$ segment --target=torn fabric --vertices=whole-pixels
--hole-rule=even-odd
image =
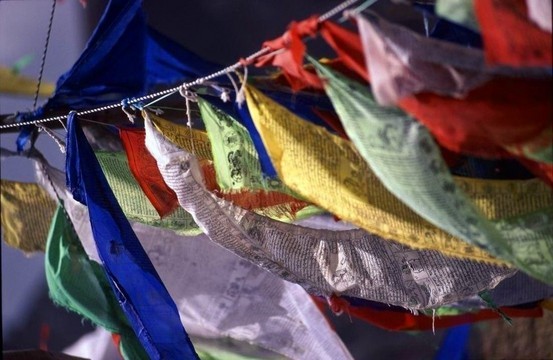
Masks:
[[[133,228],[160,277],[177,305],[181,321],[192,336],[224,339],[228,337],[238,340],[245,341],[294,359],[351,359],[351,355],[307,294],[300,286],[284,281],[213,243],[204,235],[193,237],[182,237],[169,230],[133,223]],[[78,227],[90,227],[87,209],[73,199],[68,192],[63,192],[63,182],[55,181],[55,185],[68,207],[69,216]],[[91,233],[85,236],[80,236],[83,246],[91,259],[100,262],[96,252],[95,243]],[[43,162],[38,168],[39,179],[59,172]]]
[[[368,74],[375,97],[381,105],[394,105],[401,99],[417,93],[428,92],[458,98],[462,98],[471,90],[487,82],[495,75],[504,75],[520,77],[524,75],[539,76],[548,76],[547,72],[538,70],[525,72],[508,68],[486,66],[483,52],[479,49],[469,48],[421,35],[401,25],[391,23],[372,13],[357,16],[357,22],[364,45]]]
[[[198,97],[198,103],[203,121],[212,146],[217,182],[223,191],[227,191],[247,189],[258,190],[267,190],[285,192],[287,190],[278,179],[266,179],[262,174],[257,153],[247,129],[230,116]]]
[[[427,222],[407,207],[385,188],[351,143],[329,133],[323,129],[304,121],[269,99],[253,88],[248,86],[246,93],[249,108],[282,181],[298,194],[343,219],[357,225],[378,236],[392,239],[418,249],[431,249],[440,251],[446,255],[499,264],[504,262],[494,258],[476,247],[457,239]]]
[[[211,141],[206,145],[205,141],[210,141],[203,137],[206,133],[195,130],[191,133],[189,128],[178,125],[163,119],[144,110],[143,116],[148,119],[168,138],[187,151],[194,153],[199,149],[206,148],[209,144],[209,159],[214,159],[215,167],[209,161],[202,161],[201,167],[206,183],[206,188],[222,198],[246,210],[252,210],[260,214],[284,221],[288,221],[321,211],[317,208],[302,200],[296,198],[294,193],[284,186],[280,180],[264,178],[260,173],[256,174],[260,177],[255,177],[255,168],[253,174],[249,174],[250,170],[241,165],[242,153],[239,157],[234,150],[230,149],[234,145],[230,144],[221,146],[220,142],[227,140],[217,138],[213,140],[214,154],[211,150]],[[235,191],[226,191],[220,188],[215,180],[217,175],[231,172],[240,169],[239,174],[242,178],[246,177],[252,183],[257,183],[257,189],[243,189]],[[247,148],[246,140],[240,137],[235,133],[231,137],[231,142],[240,143]],[[198,154],[205,159],[207,151],[200,150]],[[221,147],[226,148],[231,152],[231,156],[227,155],[225,151],[221,152]],[[147,158],[155,164],[155,160],[148,153]],[[227,136],[232,130],[226,132]],[[212,132],[211,137],[216,136]]]
[[[108,184],[89,144],[75,117],[75,113],[70,113],[68,120],[67,155],[66,168],[67,185],[76,200],[87,205],[93,236],[111,286],[130,323],[147,353],[153,359],[186,357],[192,359],[198,358],[190,341],[179,319],[177,308],[147,255],[139,242]]]
[[[45,271],[50,297],[55,303],[68,309],[89,320],[94,324],[121,336],[121,352],[125,359],[131,360],[138,359],[149,359],[129,324],[110,286],[108,279],[101,266],[88,258],[75,231],[66,215],[62,205],[59,205],[52,222],[48,237],[45,260]]]
[[[131,173],[125,154],[120,152],[111,152],[97,151],[95,154],[109,185],[113,192],[127,219],[154,226],[163,227],[172,230],[181,235],[196,235],[202,232],[195,223],[191,215],[181,208],[177,208],[173,213],[163,218],[161,218],[156,210],[146,196]]]
[[[335,107],[351,140],[385,187],[420,216],[458,238],[482,248],[491,254],[507,261],[529,274],[545,282],[553,283],[553,191],[538,180],[522,181],[471,181],[467,179],[454,179],[441,156],[440,150],[425,127],[400,110],[381,107],[370,92],[364,85],[351,81],[323,66],[313,62],[325,81],[325,88]],[[483,200],[482,192],[488,192],[488,215],[481,212],[471,198],[478,202]]]
[[[326,296],[335,293],[358,297],[414,309],[432,307],[455,301],[485,289],[492,288],[515,272],[507,268],[447,257],[436,251],[417,251],[388,240],[381,239],[362,230],[355,230],[338,232],[305,228],[279,222],[242,210],[223,200],[216,198],[205,189],[199,164],[194,157],[170,142],[146,119],[146,145],[154,157],[167,184],[177,195],[180,205],[192,214],[199,225],[211,240],[289,281],[300,284],[311,293]]]

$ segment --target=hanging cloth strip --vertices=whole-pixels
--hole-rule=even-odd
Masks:
[[[538,76],[541,70],[536,73],[515,72],[509,69],[485,70],[482,53],[475,49],[469,49],[423,37],[403,27],[389,23],[372,14],[357,17],[370,79],[377,100],[384,105],[397,104],[424,124],[433,132],[442,145],[451,150],[481,156],[504,156],[508,153],[540,162],[553,163],[552,141],[553,129],[549,120],[553,112],[550,99],[553,94],[551,90],[551,77],[542,73],[542,79],[520,78],[525,75]],[[458,95],[464,95],[461,99],[450,98]],[[447,110],[449,117],[443,116]],[[450,121],[444,122],[447,117]]]
[[[178,307],[181,321],[192,336],[226,339],[230,338],[245,341],[294,359],[351,359],[347,349],[302,288],[297,285],[289,283],[246,261],[210,241],[205,235],[194,237],[182,237],[169,230],[133,223],[133,228],[145,250]],[[64,190],[63,179],[57,175],[61,172],[39,161],[38,176],[40,180],[48,175],[67,206],[69,215],[77,229],[91,228],[87,208],[71,198],[71,194]],[[89,231],[85,236],[80,236],[82,244],[90,258],[100,262],[92,235]]]
[[[364,22],[360,26],[361,36],[365,43],[365,49],[370,49],[370,54],[366,54],[368,74],[375,97],[381,105],[396,105],[400,99],[419,93],[427,92],[461,99],[469,92],[498,76],[517,78],[525,77],[546,79],[550,78],[551,72],[545,69],[517,69],[505,67],[490,67],[485,63],[484,54],[480,49],[470,48],[419,34],[401,25],[388,22],[373,13],[368,13],[357,18]]]
[[[271,186],[274,190],[270,191],[261,190],[257,191],[244,190],[230,193],[221,190],[216,181],[216,170],[211,163],[203,161],[202,168],[207,188],[218,196],[227,200],[245,209],[255,211],[260,214],[284,221],[288,221],[298,218],[303,218],[322,211],[307,203],[282,192],[274,191],[283,188],[280,182],[274,180]],[[153,158],[145,148],[143,131],[134,131],[132,149],[141,149],[136,153],[127,153],[127,157],[132,158],[130,162],[131,170],[133,166],[138,167],[134,172],[141,172],[145,168],[156,167],[147,175],[151,178],[155,177],[155,183],[165,184]],[[199,144],[185,135],[191,130],[178,126],[148,112],[144,112],[143,116],[153,121],[166,135],[191,152],[206,145]],[[155,193],[150,194],[155,198],[155,202],[178,203],[176,196],[170,193],[167,198],[160,198],[161,194]],[[215,153],[213,157],[217,160],[221,153]],[[144,179],[137,178],[138,183],[144,182]],[[141,185],[142,188],[149,186],[153,183],[146,185]],[[129,132],[125,137],[131,136]],[[138,158],[138,153],[143,155]],[[173,129],[180,129],[178,132]]]
[[[258,190],[278,192],[295,196],[278,178],[265,178],[262,174],[258,155],[247,129],[239,124],[234,118],[198,97],[198,102],[202,118],[206,128],[208,136],[212,145],[214,164],[218,184],[223,192],[232,192],[238,190]]]
[[[458,300],[496,286],[501,280],[512,275],[512,270],[471,261],[451,259],[435,251],[417,251],[377,237],[360,230],[338,232],[305,228],[279,222],[242,210],[223,200],[216,198],[205,189],[198,162],[192,155],[174,145],[158,132],[150,121],[146,119],[146,145],[156,160],[166,183],[177,195],[180,205],[192,214],[202,229],[212,240],[220,245],[289,281],[300,284],[311,293],[326,296],[336,293],[378,301],[414,309],[432,307]]]
[[[276,39],[263,43],[263,47],[269,47],[272,51],[282,49],[280,52],[260,57],[256,61],[256,66],[260,67],[270,65],[282,68],[283,73],[294,91],[298,91],[307,86],[317,89],[320,89],[322,85],[319,78],[314,74],[305,70],[302,63],[306,48],[301,38],[308,36],[315,36],[319,22],[316,14],[307,19],[299,22],[292,22],[289,26],[287,32],[282,36]]]
[[[529,274],[545,282],[553,283],[553,192],[538,180],[499,182],[458,179],[458,187],[442,158],[438,147],[427,130],[415,120],[399,110],[380,107],[371,93],[365,86],[350,80],[313,61],[324,80],[326,90],[351,140],[384,186],[411,209],[428,221],[458,238],[482,248],[491,254],[507,261]],[[490,205],[495,206],[491,221],[475,206],[470,197],[478,201],[478,184],[483,184],[482,190],[494,188]],[[499,195],[501,187],[507,191]]]
[[[4,180],[2,178],[0,187],[1,193],[1,222],[2,238],[5,243],[26,253],[30,253],[45,250],[45,242],[48,233],[49,225],[56,209],[56,204],[41,187],[33,183],[26,183]]]
[[[174,193],[163,181],[155,163],[147,150],[144,145],[144,134],[143,130],[133,129],[120,129],[120,138],[126,153],[129,168],[144,193],[161,218],[174,212],[178,207],[178,202]]]
[[[66,217],[63,205],[59,205],[55,213],[50,229],[46,248],[45,267],[46,278],[50,297],[55,303],[68,309],[91,321],[94,325],[102,327],[121,336],[120,350],[125,359],[149,359],[129,324],[119,304],[110,287],[109,282],[103,269],[99,264],[89,259],[69,221]]]
[[[465,99],[460,100],[427,93],[420,94],[401,100],[399,105],[402,109],[414,116],[426,126],[443,146],[455,152],[461,152],[478,156],[505,156],[507,151],[502,147],[509,147],[511,152],[526,141],[535,154],[539,148],[547,152],[547,147],[540,143],[550,129],[549,119],[552,111],[550,99],[551,91],[550,80],[537,80],[498,78],[470,92]],[[553,165],[538,162],[519,156],[515,156],[526,166],[547,182],[553,185]],[[370,24],[362,17],[357,18],[367,58],[367,65],[370,66],[371,46],[363,27]],[[451,118],[447,123],[442,122],[443,118]],[[490,130],[483,133],[483,126]],[[522,121],[519,119],[532,119]]]
[[[343,303],[340,309],[348,315],[367,322],[380,328],[393,331],[428,331],[434,329],[442,329],[460,325],[501,318],[497,311],[488,309],[479,311],[474,313],[469,313],[458,315],[432,317],[421,314],[415,315],[410,312],[400,312],[388,309],[376,309],[366,306],[360,306],[350,305]],[[512,307],[501,307],[500,309],[508,316],[514,318],[533,318],[540,317],[544,314],[541,308],[538,306],[527,309],[520,309]],[[322,310],[327,306],[327,301],[321,298],[313,297]]]
[[[474,1],[476,17],[479,23],[484,42],[484,47],[487,63],[494,65],[503,65],[519,67],[545,67],[549,69],[553,66],[553,45],[551,39],[551,32],[545,31],[531,21],[528,16],[528,8],[525,0],[504,0],[500,1],[488,0]],[[551,17],[551,2],[547,0],[541,2],[549,2],[549,14],[543,15]]]
[[[177,308],[139,242],[116,200],[86,139],[75,117],[75,113],[71,113],[68,119],[67,158],[66,170],[67,184],[75,199],[88,207],[94,237],[98,251],[113,290],[140,341],[151,359],[172,358],[197,358],[195,351],[179,319]]]
[[[180,45],[147,26],[141,5],[143,0],[110,0],[95,30],[79,58],[71,68],[58,79],[55,92],[42,108],[33,113],[21,116],[27,120],[40,117],[49,112],[62,109],[82,110],[121,101],[121,99],[141,96],[163,85],[173,85],[218,71],[220,67],[201,58]],[[18,151],[22,151],[34,130],[35,126],[26,126],[20,134],[18,141]],[[225,78],[220,83],[226,84]]]
[[[127,159],[125,154],[121,152],[114,152],[96,151],[95,155],[110,186],[126,218],[130,220],[154,226],[166,228],[182,235],[197,235],[202,232],[195,223],[191,215],[182,209],[178,209],[168,216],[161,218],[156,210],[150,202],[131,173]]]
[[[351,143],[330,134],[322,129],[304,121],[273,102],[248,85],[246,93],[249,107],[267,148],[283,182],[302,196],[346,221],[351,222],[376,235],[392,239],[418,249],[431,249],[440,251],[447,255],[494,263],[503,263],[477,248],[457,239],[428,223],[413,212],[390,193],[385,188]],[[483,211],[493,213],[494,207]],[[482,203],[486,208],[490,203]]]
[[[110,185],[126,217],[130,220],[158,227],[169,229],[180,235],[197,235],[202,232],[195,223],[191,215],[179,207],[175,212],[163,218],[159,216],[139,186],[139,182],[144,182],[144,179],[136,180],[131,174],[125,153],[97,152],[95,154]],[[264,206],[258,206],[262,204],[256,197],[256,193],[244,192],[225,194],[219,192],[220,196],[230,201],[235,199],[238,206],[242,205],[262,215],[288,222],[294,219],[299,210],[305,209],[300,213],[306,215],[321,211],[314,208],[310,209],[306,208],[307,204],[287,196],[275,197],[271,199],[270,194],[261,200],[277,201],[273,204],[269,203]],[[212,165],[204,165],[201,170],[211,179],[209,186],[212,190],[219,191],[215,182],[215,174]],[[154,195],[157,203],[163,200]],[[153,160],[150,155],[149,160]]]
[[[529,80],[514,78],[509,80],[502,78],[484,86],[483,90],[477,89],[469,94],[467,99],[459,100],[426,93],[407,98],[399,106],[416,116],[421,116],[423,121],[438,138],[442,146],[457,152],[461,151],[465,153],[483,157],[513,156],[517,158],[528,168],[548,183],[553,184],[553,164],[545,164],[533,160],[552,159],[549,133],[551,129],[547,120],[551,112],[550,95],[551,89],[550,80]],[[363,58],[361,42],[358,35],[329,22],[321,24],[324,39],[340,56],[336,68],[341,69],[340,63],[344,64],[358,75],[368,81],[367,72]],[[517,76],[528,74],[534,76],[543,75],[543,70],[530,70],[526,69]],[[494,99],[506,97],[506,93],[517,94],[515,98],[499,103]],[[503,89],[504,85],[514,87],[520,86],[528,88],[523,91]],[[457,119],[444,125],[441,119],[452,116],[453,113]],[[511,126],[503,128],[505,114],[509,114]],[[372,48],[365,42],[367,59],[371,56]],[[491,129],[483,136],[481,130],[484,123]],[[286,72],[288,67],[295,67],[299,64],[283,65],[282,71]],[[521,123],[520,119],[532,118],[532,122],[525,121]],[[359,27],[364,21],[362,17],[358,17]],[[497,70],[504,71],[508,74],[518,70]],[[306,80],[304,86],[312,84]],[[481,118],[480,114],[485,114],[486,119]],[[295,78],[296,83],[302,79]],[[503,120],[499,127],[499,119]],[[497,145],[498,140],[503,147]],[[388,24],[392,29],[395,25]],[[371,62],[367,60],[370,67]]]

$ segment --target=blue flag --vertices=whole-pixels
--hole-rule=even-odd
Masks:
[[[132,327],[144,348],[152,359],[198,359],[193,346],[180,320],[177,308],[122,211],[80,126],[72,113],[68,118],[66,177],[67,185],[75,199],[88,207],[91,225],[98,252],[111,286]]]

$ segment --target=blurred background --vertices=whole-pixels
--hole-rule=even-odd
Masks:
[[[148,0],[143,3],[150,25],[208,60],[224,65],[229,64],[259,49],[263,41],[279,37],[291,20],[304,18],[315,13],[321,13],[336,5],[341,1],[321,0],[314,1],[304,0],[207,0]],[[44,271],[44,261],[42,253],[26,256],[2,243],[2,320],[3,350],[12,350],[45,347],[53,351],[63,351],[85,334],[93,332],[94,327],[76,315],[56,306],[49,300]],[[39,0],[15,1],[0,1],[0,65],[10,67],[25,56],[33,60],[21,72],[33,79],[37,78],[48,25],[51,1]],[[329,314],[338,332],[356,359],[434,359],[445,335],[443,331],[410,333],[385,331],[344,315],[339,317]],[[471,327],[470,358],[514,358],[537,359],[552,356],[547,350],[553,331],[553,322],[551,317],[540,320],[515,320],[513,328],[498,320],[475,325]],[[55,82],[59,76],[70,68],[84,47],[102,12],[106,2],[89,0],[85,8],[76,0],[59,0],[56,9],[50,43],[47,54],[43,82]],[[1,162],[1,175],[3,179],[34,182],[32,162],[18,156]],[[0,94],[0,114],[32,109],[33,97],[11,96]],[[51,164],[62,169],[64,158],[55,144],[49,137],[41,136],[36,147],[46,155]],[[1,146],[14,151],[16,133],[1,133],[0,138]],[[309,47],[324,56],[325,49],[315,44]],[[381,11],[385,11],[386,1],[382,0],[375,5]],[[413,22],[415,26],[422,26],[422,19],[402,19]],[[388,14],[400,18],[403,14]]]

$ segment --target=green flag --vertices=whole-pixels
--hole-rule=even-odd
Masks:
[[[320,75],[325,79],[325,89],[335,108],[350,139],[386,188],[418,214],[438,227],[467,242],[479,246],[493,255],[508,261],[529,274],[547,283],[553,283],[553,211],[551,190],[537,180],[521,181],[503,181],[454,178],[442,158],[438,147],[425,127],[409,116],[395,108],[386,108],[377,104],[369,89],[334,72],[317,62],[312,61]]]
[[[51,224],[46,247],[45,270],[47,282],[51,299],[56,303],[84,317],[93,323],[121,336],[121,352],[125,359],[148,359],[147,355],[130,326],[112,290],[102,267],[88,258],[71,224],[67,218],[63,208],[60,204],[57,209]]]

